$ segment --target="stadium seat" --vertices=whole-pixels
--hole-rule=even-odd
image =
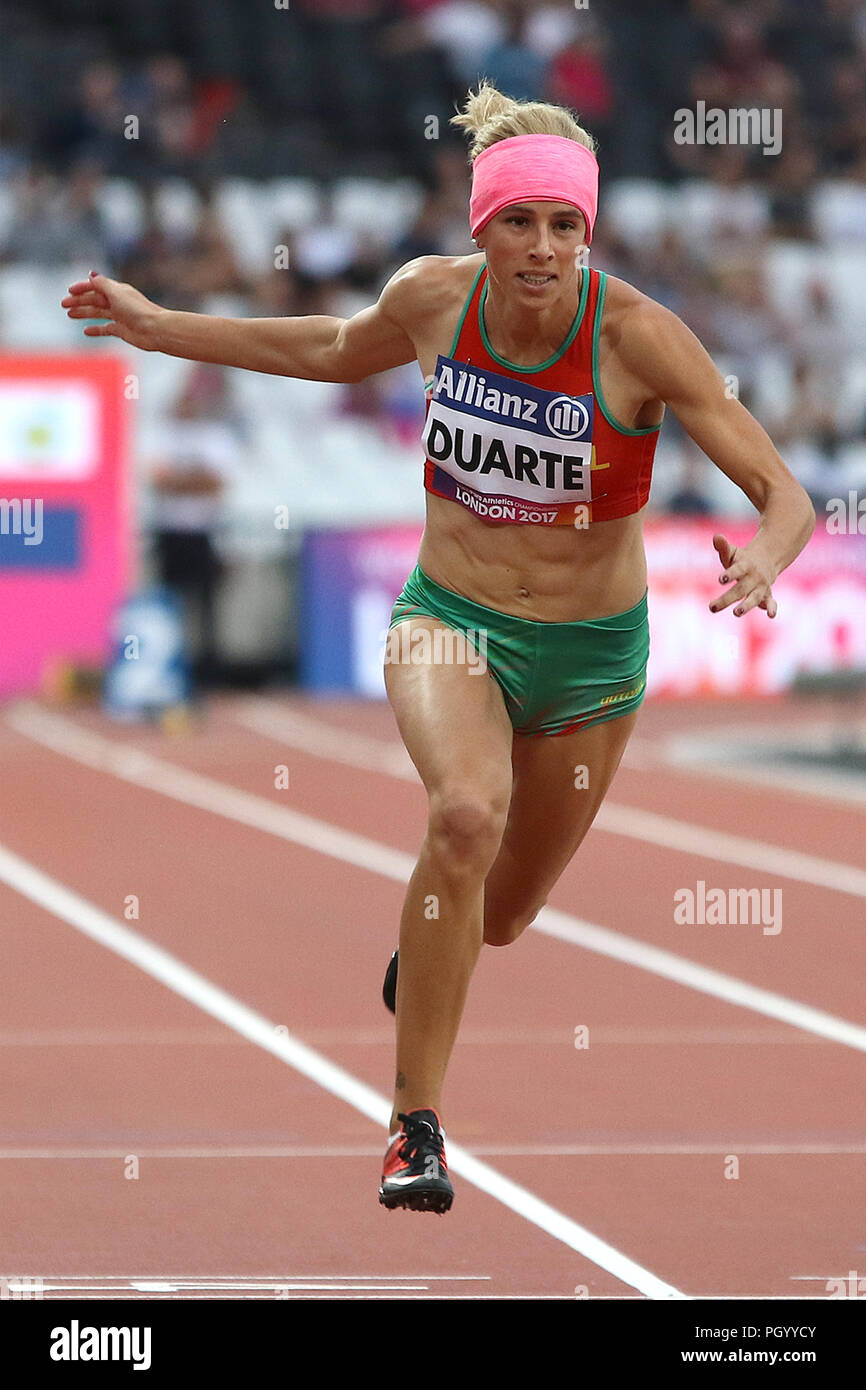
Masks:
[[[840,336],[848,339],[853,347],[860,351],[866,349],[866,255],[860,246],[846,245],[831,248],[822,258],[822,266],[830,294],[834,315],[839,326]]]
[[[784,350],[762,352],[755,365],[753,383],[753,393],[750,407],[758,418],[764,423],[780,419],[791,409],[793,403],[792,396],[793,381],[790,354]]]
[[[855,242],[862,245],[866,236],[866,188],[863,184],[837,180],[821,182],[812,192],[810,200],[813,223],[825,243],[831,246]]]
[[[120,178],[110,178],[103,183],[99,195],[99,208],[108,225],[112,242],[116,244],[125,245],[137,240],[143,233],[145,225],[144,201],[140,187],[132,180]]]
[[[838,391],[838,417],[841,428],[846,431],[866,432],[866,352],[845,355]],[[866,475],[862,481],[866,485]]]
[[[688,230],[690,239],[697,241],[713,238],[733,226],[739,235],[760,235],[768,225],[770,216],[769,202],[766,193],[754,186],[748,185],[732,188],[704,180],[691,180],[681,185],[676,194],[676,215],[680,224]]]
[[[88,266],[80,264],[48,268],[24,262],[16,262],[0,268],[0,344],[4,350],[12,348],[28,351],[37,349],[60,350],[81,345],[81,324],[67,317],[59,305],[71,283],[88,275]],[[83,339],[86,347],[96,347],[97,343]]]
[[[200,221],[202,206],[199,192],[188,182],[180,177],[161,181],[155,189],[154,201],[155,217],[160,228],[171,237],[189,238],[195,233]]]
[[[263,214],[267,217],[274,236],[287,229],[294,231],[307,227],[314,223],[319,214],[321,205],[320,188],[314,180],[297,178],[274,178],[261,185],[261,203]]]
[[[838,460],[839,474],[843,486],[858,493],[860,501],[866,493],[866,443],[858,439],[843,447]],[[866,519],[861,514],[857,522],[866,528]]]
[[[14,219],[17,202],[15,194],[10,182],[0,181],[0,249],[2,249],[6,237]]]
[[[601,214],[619,236],[630,246],[657,242],[673,217],[675,208],[672,196],[661,184],[649,180],[630,179],[616,181],[605,191],[601,205]]]
[[[808,296],[809,287],[819,275],[825,278],[823,256],[814,245],[797,241],[779,240],[771,243],[767,249],[764,265],[765,286],[772,308],[785,321],[792,324],[803,324],[811,311]]]
[[[421,195],[414,185],[405,181],[399,185],[372,179],[343,179],[334,186],[333,196],[335,217],[339,223],[384,245],[392,244],[407,230],[420,205]]]
[[[259,185],[249,180],[241,179],[228,179],[220,182],[215,190],[214,203],[220,222],[241,268],[249,274],[259,275],[273,268],[273,244],[269,219],[262,215],[262,198]]]

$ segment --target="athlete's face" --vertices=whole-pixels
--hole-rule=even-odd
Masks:
[[[478,235],[477,246],[486,252],[489,273],[498,288],[523,303],[549,306],[562,296],[575,290],[579,254],[585,245],[585,218],[573,204],[539,201],[511,205],[496,215]]]

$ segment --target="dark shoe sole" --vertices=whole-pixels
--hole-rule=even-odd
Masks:
[[[443,1214],[450,1210],[453,1200],[453,1192],[445,1189],[432,1189],[409,1188],[386,1194],[381,1187],[379,1193],[379,1202],[391,1211],[400,1208],[408,1210]]]
[[[398,951],[395,951],[389,963],[383,983],[382,995],[384,1004],[392,1013],[396,1014],[396,997],[398,966]]]

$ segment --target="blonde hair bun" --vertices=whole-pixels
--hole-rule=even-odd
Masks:
[[[472,161],[484,150],[503,139],[532,134],[554,135],[574,140],[596,154],[597,143],[592,135],[580,126],[573,113],[564,107],[545,102],[517,100],[502,93],[485,78],[481,82],[476,92],[470,91],[462,108],[450,123],[463,129],[471,139],[469,154]]]

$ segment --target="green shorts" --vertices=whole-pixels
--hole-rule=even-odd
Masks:
[[[649,640],[647,596],[623,613],[587,621],[550,623],[528,620],[479,605],[435,583],[416,565],[393,606],[390,628],[416,616],[432,616],[460,635],[464,657],[478,670],[480,657],[502,690],[511,723],[518,733],[530,735],[562,735],[627,714],[639,706],[645,695]],[[440,660],[460,660],[460,643],[440,643]],[[410,659],[411,647],[395,638],[390,659]]]

